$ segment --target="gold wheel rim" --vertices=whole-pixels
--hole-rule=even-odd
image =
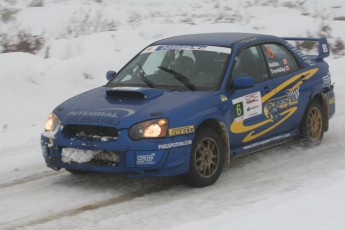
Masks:
[[[209,178],[213,176],[216,172],[219,166],[219,151],[216,141],[211,138],[205,138],[201,141],[200,141],[196,149],[195,160],[195,164],[197,171],[201,177],[205,178]]]
[[[312,139],[314,141],[318,140],[321,136],[322,132],[322,114],[319,108],[315,107],[314,107],[309,111],[307,123],[308,131],[309,135]]]

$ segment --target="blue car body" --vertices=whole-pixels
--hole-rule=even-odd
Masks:
[[[41,135],[41,145],[46,165],[56,170],[63,168],[75,170],[124,173],[134,176],[165,176],[185,174],[189,171],[193,140],[200,126],[206,124],[210,127],[217,127],[225,147],[225,160],[228,164],[232,158],[299,135],[299,128],[308,105],[315,98],[321,101],[327,120],[323,128],[326,132],[328,128],[328,120],[335,114],[335,104],[333,87],[331,83],[328,64],[322,59],[329,55],[328,45],[326,39],[286,38],[256,34],[230,33],[215,33],[178,36],[158,41],[145,48],[152,47],[165,48],[171,46],[213,46],[230,48],[231,52],[216,90],[178,90],[150,87],[112,87],[105,85],[80,94],[64,102],[52,111],[62,123],[54,133],[46,131]],[[266,63],[267,72],[285,72],[277,77],[251,85],[250,81],[237,81],[237,89],[231,86],[236,83],[231,76],[240,52],[248,47],[264,45],[268,43],[280,45],[292,55],[298,65],[294,71],[283,71],[290,68],[276,62]],[[161,138],[145,138],[136,140],[130,137],[129,130],[133,125],[156,118],[164,118],[168,120],[168,135]],[[111,162],[101,161],[76,162],[62,160],[62,152],[63,148],[96,151],[105,151],[117,155],[117,160]],[[100,127],[110,127],[117,135],[113,138],[94,138],[90,136],[75,135],[68,127],[76,126],[81,127],[95,126]],[[319,43],[318,53],[314,56],[304,55],[288,42],[288,40],[311,40]],[[265,55],[274,56],[270,49],[262,50]]]

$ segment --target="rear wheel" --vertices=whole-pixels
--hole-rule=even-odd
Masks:
[[[207,128],[201,128],[197,133],[193,141],[192,151],[190,161],[190,168],[188,173],[181,176],[182,181],[186,184],[195,187],[203,187],[208,186],[216,182],[219,177],[223,167],[224,157],[224,146],[218,134],[213,129]]]
[[[305,113],[302,121],[300,130],[301,134],[301,139],[302,143],[304,143],[308,145],[317,145],[321,143],[323,137],[324,131],[324,126],[325,118],[324,113],[322,109],[322,107],[319,102],[314,100],[309,105]]]

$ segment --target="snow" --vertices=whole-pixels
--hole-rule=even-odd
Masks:
[[[116,163],[120,162],[119,161],[119,156],[117,153],[99,150],[87,150],[71,148],[63,148],[61,153],[62,159],[61,157],[62,162],[68,163],[75,162],[80,163],[84,163],[89,162],[94,159],[97,160],[103,160],[110,161]]]
[[[18,9],[13,20],[6,22],[0,20],[0,45],[3,33],[14,36],[20,29],[45,38],[45,45],[36,55],[18,52],[0,54],[0,163],[0,229],[144,229],[284,229],[345,229],[344,212],[345,162],[343,134],[345,103],[342,99],[345,95],[345,81],[343,75],[345,57],[334,53],[327,59],[335,86],[336,100],[336,113],[330,123],[330,128],[320,146],[309,149],[288,145],[280,146],[235,160],[229,169],[225,169],[217,183],[207,188],[195,189],[184,186],[175,178],[160,178],[130,179],[122,175],[102,174],[72,175],[63,170],[56,173],[45,166],[40,147],[39,138],[48,115],[59,103],[75,95],[106,83],[105,74],[108,70],[118,71],[127,61],[153,41],[180,34],[214,32],[248,32],[274,34],[280,36],[312,36],[326,35],[330,43],[334,45],[337,39],[345,37],[344,23],[345,11],[345,2],[340,0],[321,1],[317,0],[296,0],[292,1],[278,0],[227,1],[167,0],[163,2],[156,0],[137,1],[131,0],[83,0],[67,1],[43,0],[43,7],[30,7],[31,0],[18,1],[1,1],[0,12],[5,8]]]
[[[182,225],[173,229],[207,229],[217,225],[217,229],[229,229],[229,227],[236,229],[253,229],[253,226],[260,226],[259,229],[280,229],[284,230],[295,229],[314,229],[318,230],[327,229],[343,229],[345,225],[343,214],[343,208],[340,204],[345,202],[344,194],[345,190],[345,184],[344,181],[329,185],[330,187],[320,190],[316,187],[314,192],[308,191],[307,195],[303,194],[296,194],[296,197],[288,196],[290,197],[283,196],[283,198],[274,198],[261,205],[257,205],[253,208],[249,208],[245,213],[235,213],[227,211],[223,211],[219,216],[196,222]],[[287,198],[289,202],[284,202]]]
[[[85,163],[91,161],[98,152],[99,151],[86,150],[82,150],[71,148],[64,148],[62,149],[61,158],[62,156],[61,160],[66,163],[72,163],[70,162]]]

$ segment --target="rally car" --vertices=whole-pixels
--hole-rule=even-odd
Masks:
[[[310,144],[319,144],[328,128],[329,120],[335,113],[335,97],[328,65],[323,59],[329,55],[329,47],[325,38],[282,38],[268,35],[240,33],[211,33],[176,36],[155,42],[146,47],[118,72],[108,71],[106,75],[108,84],[80,94],[62,103],[50,114],[41,137],[41,144],[44,158],[48,167],[58,170],[64,168],[70,172],[77,173],[88,171],[123,173],[133,176],[165,176],[180,175],[183,181],[192,186],[201,187],[213,184],[218,178],[223,168],[230,166],[230,160],[246,153],[256,151],[294,138]],[[319,46],[315,55],[305,55],[291,43],[295,40],[316,42]]]

